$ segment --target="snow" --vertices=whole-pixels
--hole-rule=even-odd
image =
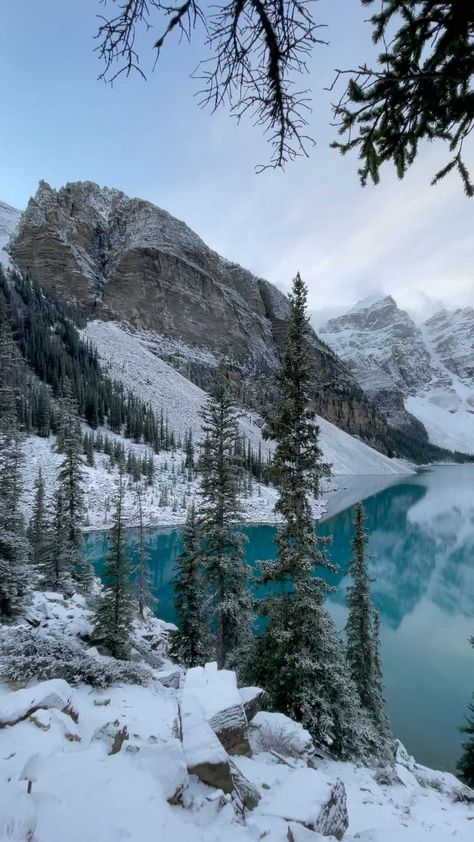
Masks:
[[[311,768],[297,768],[279,785],[274,786],[263,798],[260,809],[263,814],[283,818],[289,821],[296,821],[314,827],[322,806],[329,798],[333,781],[325,775]]]
[[[190,693],[199,703],[207,720],[211,720],[213,716],[223,710],[242,705],[238,690],[235,672],[228,670],[217,670],[217,663],[211,662],[204,667],[196,667],[189,669],[186,674],[186,681],[183,693],[183,700]]]
[[[17,228],[21,215],[20,211],[0,201],[0,264],[4,267],[11,267],[10,255],[5,251],[5,247],[8,243],[13,233]]]
[[[327,760],[314,769],[306,767],[306,759],[292,758],[291,768],[266,752],[233,759],[242,773],[256,786],[261,797],[255,809],[242,816],[232,798],[188,775],[183,763],[183,750],[187,765],[211,759],[226,762],[227,756],[191,693],[185,701],[178,689],[166,688],[156,679],[148,686],[116,684],[104,690],[81,684],[72,688],[63,681],[43,682],[18,690],[0,683],[2,709],[23,710],[25,697],[44,703],[52,694],[69,699],[78,716],[76,724],[67,713],[43,709],[38,721],[33,716],[1,730],[0,775],[0,841],[79,842],[100,838],[101,842],[188,842],[249,842],[264,838],[272,842],[288,842],[289,817],[296,842],[330,838],[305,835],[302,821],[311,823],[327,792],[341,779],[347,794],[349,827],[344,836],[344,842],[448,842],[471,842],[474,804],[454,802],[452,797],[463,788],[451,774],[430,770],[415,763],[399,748],[398,760],[405,783],[379,785],[373,769]],[[58,619],[44,620],[43,634],[52,625],[56,634],[65,622],[64,634],[72,634],[89,616],[83,599],[63,599],[60,606],[56,594],[41,594],[50,605],[45,615]],[[19,779],[36,754],[39,762],[31,794],[27,794],[27,781]],[[126,727],[129,735],[118,754],[109,755],[111,735]],[[179,738],[180,705],[182,722],[187,734],[182,750]],[[221,702],[235,680],[223,677]],[[167,802],[183,786],[181,805]],[[218,672],[211,665],[207,672],[217,678]]]
[[[433,391],[414,397],[407,397],[405,404],[406,408],[424,424],[431,442],[442,447],[467,453],[474,454],[474,386],[469,394],[469,403],[460,401],[455,392],[450,394]]]
[[[29,711],[39,708],[56,708],[63,711],[70,703],[71,695],[70,687],[67,682],[60,679],[53,679],[42,683],[38,688],[18,690],[15,694],[6,693],[4,688],[0,688],[0,726],[4,727],[26,717]]]
[[[150,351],[150,334],[132,333],[123,326],[113,322],[104,322],[96,320],[88,323],[82,334],[95,345],[107,373],[152,406],[159,412],[162,408],[167,415],[171,429],[183,436],[191,427],[196,443],[201,439],[201,423],[199,414],[206,399],[206,393]],[[321,445],[325,461],[331,464],[333,473],[362,475],[383,474],[405,474],[411,472],[409,467],[398,460],[392,460],[349,435],[324,419],[318,417],[321,433]],[[255,451],[261,444],[263,457],[272,452],[272,445],[261,438],[262,421],[256,413],[243,410],[238,424]]]

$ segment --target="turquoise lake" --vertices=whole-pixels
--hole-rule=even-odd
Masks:
[[[341,490],[329,497],[329,511],[336,511],[347,500],[363,499],[366,508],[371,572],[374,577],[373,598],[381,613],[382,629],[382,649],[387,705],[394,732],[419,761],[433,767],[454,770],[460,751],[462,735],[458,732],[474,689],[474,651],[468,643],[474,630],[474,465],[433,467],[408,477],[400,477],[375,493],[371,493],[366,478],[336,478]],[[173,581],[176,557],[181,549],[179,529],[147,529],[147,550],[150,556],[154,590],[159,602],[157,614],[167,621],[176,621],[173,600]],[[329,602],[329,608],[339,628],[345,623],[345,571],[349,558],[354,506],[349,506],[318,525],[319,534],[331,536],[330,557],[340,566],[339,574],[328,578],[337,587]],[[248,563],[254,567],[258,560],[273,557],[275,528],[266,524],[241,527],[247,537],[246,554]],[[107,538],[106,533],[88,533],[85,538],[88,556],[100,574],[106,552]],[[132,555],[136,552],[137,533],[130,529],[130,547]]]

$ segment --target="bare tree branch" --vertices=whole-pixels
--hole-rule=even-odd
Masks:
[[[204,10],[195,0],[188,0],[177,6],[170,6],[159,0],[109,0],[117,8],[117,14],[108,18],[101,15],[97,38],[99,43],[96,49],[105,66],[100,77],[112,83],[120,74],[129,75],[134,70],[144,77],[136,44],[138,29],[151,29],[154,16],[165,22],[162,35],[153,42],[157,57],[167,38],[176,29],[189,40],[198,23],[203,25],[206,45],[212,57],[201,62],[193,75],[204,84],[199,93],[201,106],[216,110],[225,104],[238,120],[247,115],[262,128],[273,149],[269,164],[258,167],[258,172],[267,166],[282,167],[299,155],[307,155],[307,148],[314,142],[305,132],[310,104],[309,91],[295,88],[295,76],[307,73],[307,61],[315,44],[326,43],[316,37],[317,26],[311,15],[315,0],[236,0]]]

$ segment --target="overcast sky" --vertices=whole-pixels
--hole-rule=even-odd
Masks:
[[[224,111],[214,116],[199,109],[196,100],[197,83],[188,77],[203,54],[202,34],[198,32],[192,47],[172,39],[164,49],[157,69],[146,82],[138,77],[118,80],[112,89],[96,79],[101,68],[93,49],[97,14],[104,12],[100,0],[0,0],[0,199],[22,209],[42,177],[57,189],[68,181],[88,179],[152,201],[182,219],[218,252],[287,289],[298,269],[310,287],[310,305],[319,320],[344,310],[366,295],[390,293],[418,319],[437,309],[474,304],[474,199],[466,199],[455,175],[435,188],[428,184],[439,163],[446,161],[447,150],[425,147],[410,174],[401,182],[387,169],[379,187],[360,188],[356,174],[357,161],[327,148],[335,132],[330,126],[330,94],[323,89],[333,81],[334,68],[351,66],[370,57],[370,33],[359,0],[321,0],[315,7],[317,17],[329,27],[322,34],[331,44],[316,48],[308,83],[313,89],[312,131],[318,142],[310,157],[288,165],[285,172],[269,170],[256,176],[254,166],[267,160],[270,152],[254,126],[234,123]],[[153,31],[142,35],[142,64],[147,73],[153,66]],[[474,171],[473,146],[466,157]]]

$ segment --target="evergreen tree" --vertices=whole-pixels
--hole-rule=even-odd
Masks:
[[[59,542],[55,550],[58,554],[57,567],[63,580],[71,578],[85,591],[90,591],[93,579],[93,571],[83,552],[82,529],[85,511],[81,429],[76,405],[69,383],[66,382],[60,404],[59,417],[58,448],[64,455],[58,472],[56,498],[56,521],[61,515],[62,523],[57,522],[56,536]]]
[[[185,453],[185,467],[190,471],[192,471],[194,467],[194,451],[193,436],[191,428],[185,437],[184,449]]]
[[[119,472],[112,529],[110,535],[108,553],[103,573],[103,595],[97,610],[94,631],[94,639],[105,648],[115,658],[127,658],[129,649],[134,607],[132,593],[130,560],[127,552],[124,516],[124,488],[123,467]]]
[[[368,535],[364,528],[365,516],[363,507],[360,502],[356,507],[354,519],[354,535],[352,541],[352,556],[348,570],[354,583],[347,588],[347,599],[348,615],[346,624],[347,658],[353,679],[357,687],[362,704],[368,709],[373,710],[372,686],[373,670],[373,649],[372,606],[370,596],[369,573],[366,558],[366,550],[368,542]]]
[[[37,574],[39,583],[43,586],[45,575],[50,563],[51,551],[51,533],[47,507],[45,496],[45,483],[40,466],[35,482],[35,492],[33,504],[32,516],[29,524],[28,533],[31,549],[31,560],[33,567]]]
[[[249,570],[243,559],[243,535],[236,531],[233,524],[239,518],[238,487],[238,468],[234,454],[234,447],[238,429],[235,410],[225,369],[220,365],[212,381],[207,402],[202,412],[204,440],[203,453],[200,461],[202,506],[200,514],[200,525],[203,544],[204,573],[206,590],[210,592],[215,624],[215,655],[219,668],[223,667],[247,645],[251,634],[252,620],[252,599],[248,588]]]
[[[468,707],[469,714],[466,718],[466,724],[461,727],[461,732],[468,736],[463,745],[463,750],[462,755],[458,764],[458,769],[462,778],[469,787],[474,788],[474,696],[472,701]],[[471,637],[471,643],[474,647],[474,637]]]
[[[210,636],[208,605],[204,586],[202,565],[203,559],[195,508],[193,504],[188,511],[185,527],[183,531],[183,550],[177,559],[177,572],[174,585],[175,595],[175,606],[178,619],[178,630],[173,639],[173,655],[189,668],[204,663],[209,652]]]
[[[370,595],[370,579],[366,557],[368,535],[364,527],[365,515],[363,506],[360,502],[356,507],[354,519],[354,535],[352,541],[352,556],[348,571],[354,583],[347,590],[348,617],[346,624],[347,660],[352,678],[357,688],[361,702],[371,716],[382,738],[388,738],[390,731],[387,717],[384,710],[382,667],[380,657],[379,627],[380,623],[379,614],[373,608]]]
[[[11,620],[25,607],[30,589],[34,582],[29,562],[29,547],[19,506],[21,493],[21,465],[22,461],[21,440],[17,422],[16,391],[15,387],[17,362],[13,339],[8,326],[3,298],[0,302],[0,621]]]
[[[373,728],[361,713],[356,689],[349,675],[342,644],[324,604],[329,587],[318,571],[334,570],[324,551],[325,540],[316,535],[308,495],[317,491],[322,465],[315,415],[310,407],[313,373],[307,340],[308,326],[306,311],[307,289],[297,274],[290,299],[291,315],[281,368],[277,376],[277,395],[272,414],[267,419],[265,434],[277,441],[271,471],[279,494],[276,510],[284,520],[276,536],[277,560],[261,562],[261,582],[269,588],[261,603],[261,612],[266,620],[266,627],[257,641],[251,668],[252,678],[265,687],[273,707],[302,722],[318,742],[327,743],[340,757],[363,756],[370,753]]]
[[[143,517],[143,489],[141,485],[138,485],[136,491],[139,525],[138,567],[137,571],[136,592],[136,597],[138,612],[141,618],[144,619],[146,608],[153,610],[156,608],[157,600],[153,594],[152,590],[151,571],[148,563],[149,557],[145,548],[145,541]]]

